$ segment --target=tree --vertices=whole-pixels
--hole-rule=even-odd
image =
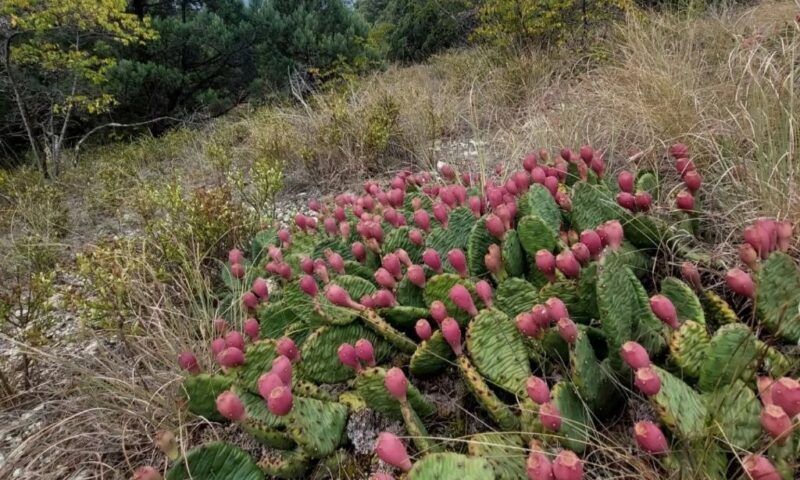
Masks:
[[[0,61],[31,150],[34,160],[45,176],[58,174],[65,141],[73,125],[79,122],[82,115],[97,115],[106,111],[114,104],[115,99],[102,88],[107,84],[109,70],[116,62],[112,55],[112,43],[127,45],[145,41],[155,37],[148,21],[126,13],[126,0],[4,0],[0,8]]]

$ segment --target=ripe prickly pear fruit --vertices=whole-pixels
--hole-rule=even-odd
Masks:
[[[616,197],[617,204],[626,209],[632,211],[636,211],[636,197],[632,193],[623,191],[618,193]]]
[[[550,313],[548,308],[546,305],[538,304],[532,307],[531,312],[532,317],[536,324],[541,328],[545,328],[549,326],[552,321]]]
[[[442,162],[438,162],[437,168],[441,176],[447,180],[450,181],[454,181],[457,175],[455,169],[449,164]]]
[[[622,192],[633,193],[634,185],[634,176],[631,172],[623,171],[618,174],[617,181],[619,188]]]
[[[178,357],[178,363],[181,368],[187,371],[192,374],[197,374],[201,371],[196,357],[193,352],[189,351],[185,351],[180,353]]]
[[[598,234],[606,245],[611,249],[614,250],[618,249],[621,245],[624,237],[624,231],[621,223],[617,220],[611,220],[598,227]]]
[[[286,415],[291,411],[293,404],[293,398],[291,390],[288,386],[278,386],[271,391],[267,400],[267,405],[270,412],[277,416],[282,416]]]
[[[224,391],[216,399],[216,407],[220,414],[227,419],[236,422],[241,421],[245,419],[245,411],[244,406],[240,398],[234,393],[230,391]]]
[[[423,253],[422,259],[426,266],[432,270],[437,273],[442,273],[442,267],[441,260],[437,251],[428,247]]]
[[[373,473],[369,478],[369,480],[395,480],[394,476],[388,473],[384,472],[376,472],[378,473]]]
[[[574,279],[580,276],[581,267],[571,250],[565,250],[556,255],[556,266],[561,273],[566,277],[570,279]]]
[[[378,457],[384,462],[405,472],[411,470],[412,464],[405,446],[399,438],[393,434],[388,432],[380,433],[375,446],[375,451]]]
[[[223,350],[227,347],[226,346],[224,338],[215,338],[211,343],[211,349],[212,353],[216,356],[218,354]]]
[[[636,370],[643,368],[649,367],[651,364],[648,353],[642,345],[634,341],[628,341],[623,344],[621,348],[621,356],[624,362],[633,369]]]
[[[533,182],[539,184],[544,185],[547,177],[546,171],[542,167],[536,166],[531,171],[531,177]]]
[[[690,192],[694,194],[699,190],[702,184],[702,178],[700,174],[695,170],[688,170],[683,175],[683,180],[685,185]]]
[[[479,280],[475,286],[477,295],[481,300],[487,307],[487,308],[491,308],[493,303],[493,293],[491,285],[485,280]]]
[[[291,385],[292,371],[292,364],[291,360],[287,357],[283,355],[280,355],[272,361],[271,371],[278,375],[285,385]]]
[[[373,308],[387,308],[395,306],[397,303],[396,299],[393,293],[389,290],[385,289],[382,289],[375,292],[372,297]]]
[[[449,298],[458,308],[467,312],[471,317],[477,316],[478,312],[470,293],[462,284],[456,284],[449,290]]]
[[[225,339],[226,347],[233,347],[238,349],[244,351],[244,340],[242,336],[239,332],[234,330],[230,332],[224,337]]]
[[[454,249],[449,251],[447,255],[448,261],[455,271],[463,278],[469,277],[469,273],[467,267],[467,261],[465,255],[463,251],[459,249]]]
[[[502,239],[504,237],[506,229],[503,220],[497,215],[493,214],[489,214],[485,220],[485,225],[487,229],[490,234],[498,239]]]
[[[638,210],[645,212],[649,211],[652,205],[652,197],[650,193],[645,191],[636,193],[635,198],[635,205]]]
[[[634,426],[634,435],[637,443],[640,448],[645,451],[652,454],[659,455],[668,453],[669,447],[666,439],[660,428],[652,422],[648,421],[639,421]]]
[[[569,450],[562,450],[557,456],[553,464],[553,472],[555,480],[583,480],[583,463],[579,457],[573,452]]]
[[[406,401],[408,386],[408,381],[405,375],[401,369],[396,367],[393,367],[387,371],[384,381],[384,384],[386,388],[393,397],[399,401],[404,402]]]
[[[355,348],[351,345],[347,343],[342,343],[337,350],[337,356],[340,362],[344,365],[352,368],[358,372],[362,369],[358,359]]]
[[[573,244],[570,249],[575,259],[582,265],[586,265],[591,259],[591,255],[587,247],[582,243],[578,242]]]
[[[775,404],[782,408],[792,418],[800,414],[800,382],[794,379],[788,377],[784,377],[777,380],[772,387],[772,397]]]
[[[684,157],[685,158],[680,158],[676,159],[675,164],[676,170],[681,177],[683,178],[688,172],[696,170],[696,166],[692,160]]]
[[[592,257],[596,257],[602,251],[603,245],[602,240],[600,236],[596,231],[592,230],[586,230],[580,233],[580,243],[583,243],[588,249]]]
[[[384,288],[390,289],[394,289],[396,285],[395,277],[384,268],[382,267],[377,269],[374,274],[374,278],[376,282],[380,286]]]
[[[441,325],[444,319],[448,317],[448,313],[445,305],[440,301],[436,300],[431,303],[430,311],[431,313],[431,318]]]
[[[308,275],[312,275],[314,272],[314,263],[312,259],[307,256],[301,257],[300,264],[301,270]]]
[[[366,253],[366,248],[364,244],[360,242],[356,242],[351,245],[351,252],[358,262],[362,262],[365,260],[367,252]]]
[[[441,326],[442,334],[448,344],[457,356],[462,354],[461,339],[461,330],[456,320],[450,317],[443,319]]]
[[[547,176],[544,182],[544,186],[550,191],[551,195],[555,197],[558,190],[559,181],[557,176]]]
[[[532,449],[526,461],[526,472],[528,480],[553,480],[552,465],[547,456],[541,451]]]
[[[430,324],[427,320],[423,319],[419,319],[415,325],[415,331],[417,335],[421,340],[425,341],[430,339],[432,335],[432,329]]]
[[[365,307],[353,301],[347,291],[343,288],[334,284],[329,284],[325,290],[326,298],[333,304],[340,307],[344,307],[359,310],[363,310]]]
[[[242,264],[244,261],[244,257],[242,252],[238,249],[234,248],[229,251],[228,256],[229,262],[232,264]]]
[[[227,330],[227,323],[225,319],[220,317],[216,317],[212,322],[213,327],[215,332],[220,334],[224,334]]]
[[[409,240],[416,246],[422,246],[424,243],[424,239],[421,231],[417,229],[411,229],[409,232]]]
[[[669,155],[673,157],[674,159],[685,158],[688,156],[689,152],[688,146],[682,143],[678,143],[673,145],[669,147]]]
[[[426,284],[426,277],[424,269],[418,265],[411,265],[407,270],[406,274],[410,282],[414,285],[420,288],[424,288]]]
[[[762,455],[754,454],[750,454],[743,459],[743,467],[746,474],[753,480],[781,480],[781,476],[776,469],[768,459]]]
[[[696,265],[693,263],[687,261],[682,263],[681,268],[681,273],[684,280],[685,281],[696,290],[702,290],[702,283],[700,273]]]
[[[781,443],[791,434],[792,428],[792,421],[783,408],[777,405],[768,405],[763,408],[760,416],[760,420],[763,430]]]
[[[558,407],[552,402],[548,401],[540,405],[539,412],[539,420],[546,429],[550,431],[559,431],[561,426],[562,420]]]
[[[249,318],[245,320],[243,328],[245,334],[251,341],[255,341],[259,339],[260,333],[260,326],[258,321],[254,318]]]
[[[526,171],[531,172],[537,165],[537,156],[535,152],[531,152],[525,156],[522,163],[523,167]]]
[[[635,380],[634,382],[636,386],[641,392],[647,396],[651,396],[655,395],[660,391],[661,385],[660,379],[656,372],[650,367],[644,367],[636,370],[635,375]]]
[[[231,265],[230,270],[231,274],[234,278],[241,279],[245,276],[245,269],[243,265],[238,263]]]
[[[540,325],[536,321],[531,313],[527,312],[523,312],[516,316],[515,321],[517,328],[522,334],[529,337],[533,337],[537,336],[540,330]]]
[[[343,257],[339,254],[335,252],[330,251],[326,251],[328,263],[335,272],[339,274],[345,274],[345,265]]]
[[[545,249],[542,249],[536,252],[535,258],[535,262],[537,269],[541,272],[546,275],[552,275],[555,273],[556,265],[556,257],[550,251]]]
[[[299,285],[302,291],[307,295],[311,297],[315,297],[318,292],[318,286],[316,280],[310,275],[305,274],[301,277],[299,281]]]
[[[541,405],[551,401],[551,393],[546,381],[537,376],[530,376],[526,383],[526,391],[530,399],[537,404]]]
[[[579,154],[581,159],[588,165],[592,160],[594,156],[594,151],[591,147],[587,145],[580,146]]]
[[[729,270],[726,274],[726,282],[729,288],[737,294],[751,299],[755,293],[755,287],[751,276],[747,273],[737,268]]]
[[[218,363],[223,367],[230,368],[242,365],[245,361],[244,354],[241,350],[235,347],[227,347],[217,354],[216,358]]]
[[[374,348],[372,344],[369,340],[363,338],[358,340],[355,344],[355,349],[357,358],[362,362],[370,366],[375,366],[376,362]]]
[[[270,393],[277,387],[285,385],[278,374],[272,371],[270,371],[261,375],[257,382],[257,388],[260,395],[265,401],[269,399]]]
[[[778,222],[776,225],[776,233],[777,247],[780,251],[787,252],[791,246],[791,241],[793,234],[793,227],[792,222],[786,221],[784,222]]]
[[[446,228],[448,223],[449,213],[448,208],[445,204],[440,202],[433,206],[433,211],[434,217],[442,226]]]
[[[676,200],[676,204],[677,208],[686,212],[690,212],[694,210],[694,198],[692,194],[688,191],[682,191],[677,195]]]
[[[160,472],[153,467],[149,466],[144,466],[137,468],[133,475],[132,480],[162,480],[163,477],[161,476]]]
[[[577,339],[578,332],[576,324],[568,317],[564,317],[558,320],[557,325],[559,335],[563,340],[569,344],[574,344]]]
[[[741,261],[745,264],[752,270],[757,270],[759,266],[758,260],[759,256],[756,250],[749,243],[745,243],[740,245],[739,250],[739,256]]]
[[[430,217],[425,209],[419,209],[413,212],[413,216],[415,224],[417,227],[426,232],[430,232]]]
[[[672,328],[679,328],[680,326],[678,319],[676,310],[670,299],[663,295],[654,295],[649,300],[649,302],[651,309],[657,318]]]
[[[488,271],[492,273],[497,274],[501,272],[503,267],[502,262],[502,258],[500,249],[498,245],[494,244],[489,246],[488,253],[484,257],[484,262],[486,267]]]
[[[244,307],[251,310],[255,309],[258,305],[259,301],[257,296],[252,292],[248,291],[243,294],[241,298],[242,303]]]
[[[551,297],[545,302],[545,306],[547,309],[547,313],[551,322],[556,322],[562,318],[569,317],[568,311],[563,301],[556,297]]]
[[[296,363],[300,359],[300,355],[296,345],[294,341],[289,337],[284,337],[280,338],[277,342],[276,349],[279,354],[289,359],[292,363]]]

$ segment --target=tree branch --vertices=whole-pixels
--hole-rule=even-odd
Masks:
[[[101,130],[108,128],[129,128],[147,125],[165,120],[169,120],[181,123],[184,121],[174,117],[165,116],[149,120],[140,122],[125,124],[114,122],[107,123],[96,127],[92,129],[81,137],[79,141],[76,143],[74,148],[75,154],[75,162],[77,163],[80,148],[85,141],[91,136]]]

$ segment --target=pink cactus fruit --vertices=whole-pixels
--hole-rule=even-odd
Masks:
[[[598,233],[611,250],[617,250],[621,245],[624,237],[624,231],[621,223],[617,220],[612,220],[600,225]]]
[[[393,434],[388,432],[383,432],[379,434],[375,447],[375,451],[378,457],[383,461],[388,464],[405,472],[411,470],[412,464],[405,446],[399,438]]]
[[[446,228],[448,223],[449,213],[448,208],[446,204],[440,202],[433,206],[433,211],[434,217],[442,226]]]
[[[241,279],[245,276],[245,269],[243,265],[241,264],[236,263],[231,265],[230,270],[231,274],[234,278]]]
[[[390,289],[394,289],[396,286],[396,282],[394,277],[389,271],[382,267],[376,270],[374,274],[374,278],[377,284],[384,288]]]
[[[461,337],[461,330],[456,320],[450,317],[443,319],[441,326],[442,334],[448,344],[457,356],[462,354]]]
[[[352,308],[358,310],[364,310],[363,306],[354,302],[347,291],[343,288],[334,284],[329,284],[325,290],[326,298],[333,304],[340,307]]]
[[[485,280],[481,280],[476,283],[475,287],[477,295],[485,305],[489,308],[491,308],[493,301],[493,293],[491,285]]]
[[[423,319],[419,319],[415,324],[415,331],[417,335],[421,340],[425,341],[430,339],[432,335],[432,329],[430,324],[427,320]]]
[[[546,305],[538,304],[533,306],[531,310],[531,314],[533,319],[540,328],[544,328],[548,327],[553,320],[552,319],[548,308]]]
[[[245,320],[243,328],[245,334],[251,341],[255,341],[259,339],[260,333],[260,325],[258,321],[254,318],[249,318]]]
[[[491,244],[488,249],[488,253],[484,257],[484,263],[488,271],[495,274],[499,274],[502,270],[503,266],[502,261],[501,251],[499,246],[495,244]]]
[[[676,201],[676,207],[681,210],[688,212],[694,211],[694,197],[691,192],[687,191],[683,191],[677,194]]]
[[[366,248],[364,244],[360,242],[356,242],[351,245],[351,252],[355,258],[358,262],[362,262],[365,260],[367,252],[366,253]]]
[[[437,273],[442,273],[442,267],[441,260],[437,251],[428,247],[423,253],[422,259],[426,266],[432,270]]]
[[[634,176],[631,172],[623,171],[618,174],[617,181],[619,188],[622,192],[633,193],[634,185]]]
[[[144,466],[137,468],[133,475],[132,480],[161,480],[163,478],[158,470],[151,466]]]
[[[568,317],[564,317],[559,319],[557,323],[557,327],[559,335],[563,340],[569,344],[573,344],[577,341],[578,332],[576,324]]]
[[[314,262],[309,256],[305,256],[301,258],[300,263],[301,270],[308,275],[312,275],[314,272]]]
[[[413,216],[415,224],[417,227],[426,232],[430,231],[430,217],[425,209],[419,209],[413,212]]]
[[[636,197],[631,193],[625,191],[617,193],[616,198],[617,204],[626,209],[632,211],[636,211]]]
[[[747,273],[737,268],[729,270],[726,274],[726,282],[729,288],[739,295],[749,298],[753,298],[755,294],[755,287],[751,276]]]
[[[649,211],[652,205],[652,197],[650,193],[645,191],[640,191],[642,192],[637,192],[634,198],[635,202],[636,209],[640,211],[645,212]]]
[[[431,318],[440,324],[448,317],[448,312],[446,306],[440,301],[436,300],[431,303],[430,308]]]
[[[369,480],[395,480],[394,476],[388,473],[384,472],[377,472],[372,474],[369,478]]]
[[[759,256],[756,250],[748,243],[744,243],[740,245],[738,252],[740,260],[749,267],[753,272],[759,268]]]
[[[562,419],[558,407],[552,402],[548,401],[539,405],[539,419],[546,430],[553,431],[559,431],[562,423]]]
[[[661,381],[656,371],[649,367],[644,367],[636,370],[634,383],[641,392],[647,396],[654,396],[660,391],[661,385]]]
[[[437,168],[441,176],[447,180],[451,181],[455,180],[457,175],[455,169],[449,164],[442,162],[438,163]]]
[[[694,263],[686,261],[681,264],[681,274],[683,278],[690,286],[696,290],[702,290],[702,283],[700,273],[697,267]]]
[[[426,275],[424,270],[421,266],[417,265],[411,265],[407,270],[406,274],[410,283],[420,288],[424,288],[426,284]]]
[[[527,312],[522,312],[516,316],[515,321],[516,326],[519,331],[524,335],[529,337],[533,337],[537,336],[540,331],[540,325],[536,321],[531,313]]]
[[[384,380],[384,384],[387,390],[394,398],[402,402],[406,401],[408,386],[408,381],[403,371],[400,368],[394,367],[387,371]]]
[[[772,387],[772,396],[774,403],[780,407],[792,418],[800,414],[800,382],[794,379],[788,377],[784,377],[777,380]]]
[[[375,366],[376,362],[374,348],[372,344],[369,340],[363,338],[358,340],[355,344],[355,349],[357,358],[362,362],[370,366]]]
[[[226,347],[233,347],[238,349],[244,351],[244,347],[245,345],[244,340],[242,336],[239,332],[234,330],[229,332],[224,338],[225,338]]]
[[[345,274],[345,263],[343,257],[338,253],[328,250],[325,253],[329,264],[334,271],[339,274]]]
[[[578,242],[573,244],[570,249],[574,257],[579,263],[581,265],[586,265],[591,259],[591,255],[587,247],[582,243]]]
[[[305,274],[301,277],[299,281],[299,285],[302,291],[307,295],[311,297],[316,297],[318,290],[318,286],[316,280],[310,275]]]
[[[634,341],[626,341],[621,348],[621,356],[624,362],[633,369],[636,370],[643,368],[649,367],[651,364],[648,353],[642,345]]]
[[[553,472],[555,480],[583,480],[583,462],[575,453],[569,450],[562,450],[556,457],[553,463]]]
[[[387,308],[392,307],[397,305],[396,299],[394,295],[390,290],[384,289],[380,289],[373,294],[372,299],[374,306],[373,308]]]
[[[240,422],[246,418],[244,406],[240,398],[234,393],[230,391],[224,391],[216,399],[216,407],[220,414],[227,419],[234,422]]]
[[[278,355],[272,362],[271,371],[278,375],[285,385],[291,385],[292,372],[292,368],[293,369],[291,360],[287,357],[283,355]]]
[[[248,291],[242,295],[241,299],[243,306],[250,310],[255,309],[258,305],[259,301],[257,296],[252,292]]]
[[[792,431],[793,426],[791,418],[787,414],[784,409],[777,405],[767,405],[762,410],[760,416],[761,425],[764,431],[772,437],[782,443],[788,438]]]
[[[239,349],[235,347],[227,347],[218,353],[216,357],[218,363],[225,368],[231,368],[239,366],[245,363],[244,353]]]
[[[278,374],[272,371],[264,373],[260,376],[257,382],[257,388],[260,395],[265,401],[269,399],[270,393],[277,387],[285,385]]]
[[[375,302],[371,296],[367,294],[364,294],[359,301],[359,302],[362,306],[369,309],[373,309],[376,308]]]
[[[669,448],[666,438],[660,428],[652,422],[648,421],[639,421],[634,426],[634,435],[639,448],[647,452],[655,455],[668,454]]]
[[[466,312],[472,317],[477,316],[478,312],[470,293],[462,284],[456,284],[449,290],[449,298],[456,306],[458,308]]]
[[[194,375],[200,373],[201,370],[198,362],[196,357],[193,352],[189,351],[184,351],[179,354],[178,359],[178,363],[181,368],[185,370]]]
[[[234,248],[235,249],[230,250],[228,254],[228,259],[231,264],[242,264],[244,261],[244,257],[242,252],[238,249]]]
[[[757,376],[757,388],[760,399],[763,406],[772,405],[775,403],[772,397],[772,389],[775,383],[774,379],[768,376]]]
[[[555,273],[556,265],[556,257],[550,251],[545,249],[542,249],[536,252],[535,258],[535,262],[537,269],[541,272],[546,275],[551,276]]]
[[[539,405],[545,404],[551,400],[551,395],[549,387],[545,380],[537,376],[530,376],[526,383],[526,391],[530,399],[534,402]]]
[[[689,147],[682,143],[677,143],[670,146],[669,151],[669,155],[673,157],[674,159],[683,158],[687,157],[689,153]]]
[[[354,369],[355,370],[360,372],[361,368],[355,348],[351,345],[347,343],[342,343],[337,350],[337,356],[340,362],[344,365]]]
[[[579,153],[580,157],[586,164],[590,163],[594,155],[594,151],[589,145],[584,145],[580,147]]]
[[[542,185],[545,183],[547,176],[546,171],[542,168],[536,165],[531,171],[531,178],[533,182]]]
[[[277,416],[285,416],[290,412],[293,406],[293,396],[291,390],[288,386],[278,386],[271,391],[267,400],[267,405],[270,412]]]
[[[538,449],[533,449],[532,447],[526,462],[526,472],[528,480],[553,480],[552,464],[545,453]]]
[[[592,257],[595,257],[601,253],[603,247],[603,243],[601,238],[597,232],[593,230],[586,230],[580,233],[580,242],[584,244],[588,249]]]
[[[489,233],[493,236],[498,239],[502,239],[504,237],[506,229],[503,222],[500,217],[494,214],[489,214],[485,220],[485,225]]]
[[[793,234],[793,226],[791,222],[786,221],[784,222],[779,222],[776,227],[777,239],[777,246],[779,250],[784,252],[788,251],[791,246],[791,242]]]
[[[469,276],[466,257],[463,251],[459,249],[454,249],[449,251],[447,255],[448,261],[455,271],[463,278],[465,278]]]
[[[569,317],[569,314],[566,306],[563,301],[556,297],[550,297],[545,303],[547,310],[548,315],[551,322],[556,322],[562,318]]]
[[[424,243],[424,239],[421,231],[417,229],[411,229],[409,232],[409,240],[416,246],[422,246]]]
[[[687,189],[693,194],[699,190],[702,184],[702,176],[695,170],[689,170],[684,173],[682,178]]]
[[[300,358],[300,354],[298,349],[294,341],[289,337],[285,337],[280,338],[277,342],[276,349],[279,355],[285,356],[287,358],[293,363],[296,363]]]
[[[649,300],[649,302],[651,309],[657,318],[672,328],[680,328],[680,323],[678,320],[676,309],[670,299],[663,295],[654,295]]]
[[[216,356],[217,355],[226,348],[225,342],[224,338],[215,338],[211,343],[211,349],[212,353]]]
[[[768,459],[762,455],[756,454],[750,454],[743,459],[743,467],[746,474],[753,480],[781,480],[782,478],[780,474]]]
[[[572,279],[578,278],[580,275],[581,267],[571,250],[565,250],[556,255],[556,266],[561,273],[567,278]]]

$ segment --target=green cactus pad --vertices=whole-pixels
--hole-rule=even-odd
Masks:
[[[623,218],[625,212],[616,202],[610,190],[603,186],[580,182],[573,186],[572,200],[571,223],[574,229],[579,232],[589,229],[593,229],[606,221]]]
[[[466,345],[473,363],[487,382],[515,394],[523,394],[526,380],[531,374],[526,348],[522,337],[515,325],[514,321],[498,310],[492,309],[484,309],[470,323],[466,333]]]
[[[595,315],[598,307],[593,303],[595,299],[591,296],[585,297],[581,296],[577,282],[572,280],[560,280],[555,282],[544,285],[539,292],[540,301],[543,303],[552,297],[556,297],[562,300],[567,308],[571,318],[578,323],[589,323]]]
[[[436,300],[441,301],[445,306],[449,315],[458,321],[462,327],[466,326],[470,319],[469,314],[461,309],[458,309],[449,297],[449,293],[452,287],[458,284],[465,286],[470,293],[477,308],[480,309],[482,304],[476,294],[474,285],[470,280],[462,278],[454,274],[445,273],[431,277],[426,284],[424,296],[426,304],[429,307]]]
[[[413,212],[413,208],[412,203],[415,198],[421,198],[421,208],[429,211],[432,209],[433,203],[431,199],[428,195],[418,191],[416,192],[411,191],[407,191],[404,200],[404,209],[410,212]]]
[[[505,272],[512,277],[524,277],[526,269],[526,256],[522,248],[516,231],[510,229],[506,234],[503,240],[501,250],[501,255]]]
[[[485,256],[488,252],[490,245],[499,243],[497,239],[489,233],[485,225],[485,216],[477,220],[471,229],[467,243],[466,257],[470,274],[475,277],[480,277],[486,275],[488,271],[485,265]]]
[[[496,308],[504,312],[507,316],[513,320],[520,313],[531,310],[533,306],[539,302],[538,292],[534,286],[525,280],[518,278],[510,278],[499,284],[496,290],[494,302]]]
[[[469,439],[468,452],[471,457],[483,458],[492,466],[495,480],[517,480],[526,478],[526,451],[522,437],[516,434],[505,432],[487,432],[474,435]]]
[[[739,379],[749,380],[754,377],[758,351],[755,337],[747,326],[743,324],[731,324],[720,327],[710,341],[707,356],[700,373],[699,386],[702,391],[711,391],[725,386]]]
[[[280,244],[277,234],[277,228],[270,228],[261,231],[256,234],[251,241],[249,255],[250,261],[254,264],[260,264],[263,256],[266,255],[267,248],[271,246],[276,246]]]
[[[541,219],[554,235],[557,235],[561,227],[561,211],[547,188],[539,184],[533,184],[525,194],[519,198],[517,218],[521,219],[527,216],[535,216]]]
[[[402,419],[400,404],[387,390],[384,383],[386,370],[379,367],[373,367],[364,370],[357,375],[354,383],[357,392],[367,403],[369,407],[394,419]],[[413,384],[409,383],[407,397],[410,404],[420,416],[425,417],[435,413],[437,407],[425,399]]]
[[[519,238],[519,242],[526,252],[532,257],[540,250],[544,249],[550,251],[554,250],[558,244],[558,240],[557,232],[553,232],[551,228],[538,216],[530,215],[521,218],[517,225],[517,230]]]
[[[572,348],[572,355],[570,355],[570,361],[572,380],[585,403],[596,413],[607,411],[611,409],[613,399],[617,396],[615,386],[607,366],[599,361],[591,344],[585,327],[579,327],[578,337]]]
[[[443,337],[440,330],[435,330],[429,340],[420,343],[411,358],[409,366],[410,371],[414,376],[425,377],[433,375],[438,373],[454,363],[455,356],[452,350]]]
[[[673,331],[669,346],[672,359],[685,375],[694,378],[699,378],[704,363],[707,357],[710,343],[710,338],[704,325],[691,320],[686,320],[679,329]]]
[[[224,419],[217,410],[216,405],[216,398],[223,392],[231,388],[233,381],[231,377],[220,375],[216,375],[203,373],[198,375],[189,376],[184,379],[183,385],[183,389],[187,402],[188,409],[194,414],[208,419],[212,421],[223,421]]]
[[[738,380],[707,395],[706,400],[707,409],[709,416],[707,423],[722,444],[734,446],[736,449],[749,450],[755,449],[762,432],[759,417],[761,410],[761,405],[754,392],[747,387],[743,382]]]
[[[647,172],[639,172],[636,179],[635,188],[636,191],[645,191],[651,194],[655,198],[657,198],[659,184],[658,180],[656,176],[653,172],[645,171]]]
[[[573,314],[574,320],[584,323],[588,323],[595,319],[601,318],[600,317],[597,301],[597,284],[599,268],[597,262],[593,262],[582,269],[581,274],[577,281],[577,293],[578,309],[573,308],[577,315]]]
[[[213,442],[190,450],[185,457],[179,459],[173,467],[166,473],[165,480],[264,480],[265,474],[247,453],[234,445],[222,442]]]
[[[429,309],[421,307],[406,306],[402,305],[378,310],[379,315],[392,325],[397,328],[405,330],[414,328],[415,323],[420,319],[426,319],[429,315]]]
[[[245,392],[237,388],[232,391],[238,395],[245,407],[246,417],[240,424],[243,429],[257,440],[262,443],[277,449],[289,449],[294,447],[295,443],[291,437],[284,431],[286,424],[284,418],[272,414],[268,409],[266,403],[260,396]]]
[[[583,453],[589,441],[589,435],[593,428],[593,423],[589,412],[571,383],[561,381],[551,389],[552,401],[558,408],[562,419],[561,427],[557,435],[560,443],[577,453]]]
[[[431,454],[416,462],[408,475],[407,480],[486,480],[492,478],[493,472],[491,465],[484,458],[470,457],[455,453],[448,452]]]
[[[279,338],[283,336],[287,326],[294,322],[297,318],[287,303],[283,301],[272,302],[260,304],[256,312],[256,316],[260,325],[260,334],[261,338]]]
[[[800,273],[793,258],[782,252],[775,252],[763,263],[757,275],[756,308],[763,325],[772,333],[794,343],[800,342]]]
[[[381,248],[384,255],[395,252],[399,249],[405,250],[408,254],[412,262],[417,263],[421,262],[423,248],[412,243],[408,236],[412,228],[407,226],[398,227],[393,229],[387,233]]]
[[[661,457],[664,470],[676,473],[668,478],[676,480],[693,480],[697,479],[708,480],[728,480],[728,458],[718,444],[711,442],[706,438],[688,442],[681,442],[672,448],[669,455]]]
[[[706,318],[708,323],[714,325],[722,325],[735,323],[739,323],[739,319],[736,313],[724,299],[711,290],[704,290],[701,294],[700,300],[703,306]]]
[[[333,252],[340,254],[344,260],[355,260],[351,250],[350,245],[345,243],[338,237],[334,238],[324,238],[317,243],[312,251],[311,258],[316,259],[326,259],[325,251],[329,249]]]
[[[377,361],[381,362],[391,357],[394,348],[371,330],[358,323],[353,323],[345,326],[327,326],[319,328],[312,333],[301,346],[301,360],[296,367],[306,379],[319,383],[334,383],[343,382],[354,377],[355,374],[352,369],[341,364],[338,359],[337,350],[342,343],[349,343],[353,346],[360,338],[365,338],[373,344]]]
[[[432,248],[438,252],[443,259],[450,250],[455,249],[466,250],[469,236],[472,228],[477,220],[470,209],[463,207],[452,209],[449,213],[448,225],[446,229],[440,227],[432,228],[430,233],[426,239],[426,244],[428,248]]]
[[[426,307],[424,296],[424,289],[417,286],[410,282],[406,276],[399,282],[395,293],[397,301],[401,305],[411,307]]]
[[[625,211],[624,221],[622,222],[626,240],[639,248],[648,249],[657,249],[663,245],[667,228],[656,217],[646,214],[631,214]]]
[[[771,376],[777,378],[785,376],[792,370],[793,364],[781,351],[759,340],[757,342],[757,347],[759,354],[759,359],[761,360],[762,368]]]
[[[518,430],[520,425],[518,418],[513,413],[508,406],[501,401],[489,387],[483,378],[474,366],[465,355],[460,355],[455,359],[467,387],[473,394],[479,402],[497,424],[504,430]]]
[[[265,339],[253,343],[247,346],[245,354],[245,364],[232,370],[236,375],[240,385],[252,393],[258,393],[257,382],[260,376],[269,371],[273,360],[278,356],[276,342],[270,339]]]
[[[258,462],[258,466],[268,475],[275,478],[285,479],[306,478],[306,472],[311,468],[313,459],[300,448],[289,451],[275,451],[269,452],[268,456],[262,459]]]
[[[368,326],[390,344],[404,353],[411,354],[416,350],[416,343],[401,332],[397,330],[383,319],[378,313],[373,310],[365,310],[361,312],[361,317]]]
[[[625,265],[639,278],[645,278],[652,273],[653,258],[640,248],[627,241],[623,241],[619,249],[615,251],[606,251],[604,260],[606,264],[617,262]]]
[[[374,269],[360,263],[356,261],[346,260],[344,266],[345,264],[345,274],[351,276],[358,277],[370,282],[372,282],[374,278]]]
[[[337,402],[325,402],[310,398],[294,397],[292,410],[286,417],[288,431],[305,452],[314,457],[319,458],[330,454],[338,447],[341,442],[348,416],[347,407]]]
[[[700,300],[691,288],[685,283],[674,277],[667,277],[662,280],[660,293],[670,299],[676,309],[679,320],[682,321],[691,320],[700,324],[705,324],[705,315]]]
[[[660,368],[653,367],[661,381],[661,390],[654,396],[650,397],[650,401],[661,421],[677,435],[684,439],[696,438],[702,436],[704,429],[704,422],[707,414],[707,410],[701,395],[680,379]]]

